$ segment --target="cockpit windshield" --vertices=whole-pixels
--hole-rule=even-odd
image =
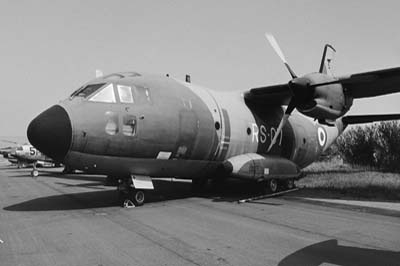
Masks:
[[[105,85],[105,83],[100,83],[98,84],[90,84],[86,86],[80,88],[73,93],[72,92],[71,97],[82,97],[86,98]]]
[[[99,91],[90,98],[89,101],[98,102],[111,103],[115,103],[116,101],[115,95],[114,92],[113,84],[109,84],[104,88]]]

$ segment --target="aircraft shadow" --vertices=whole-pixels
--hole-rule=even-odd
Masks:
[[[72,175],[76,178],[83,178],[84,181],[89,180],[94,182],[88,182],[77,184],[69,184],[61,182],[55,184],[71,187],[84,187],[96,190],[92,191],[77,193],[69,193],[38,198],[19,203],[5,207],[4,210],[11,211],[44,211],[73,210],[99,208],[119,206],[117,190],[108,188],[103,185],[104,178],[101,178],[101,183],[98,176],[82,176]],[[155,190],[147,192],[147,203],[158,202],[194,197],[208,198],[214,201],[223,201],[232,202],[244,198],[254,196],[258,189],[253,182],[227,182],[222,188],[214,189],[208,185],[203,192],[193,192],[191,183],[187,182],[175,182],[156,180],[154,182]]]
[[[222,201],[227,202],[234,202],[246,198],[262,195],[261,183],[250,181],[234,179],[227,179],[221,184],[215,184],[210,181],[199,191],[193,191],[192,187],[190,182],[181,182],[177,181],[173,182],[160,180],[154,180],[155,190],[148,194],[154,198],[161,198],[157,201],[179,198],[191,197],[193,196],[212,199],[214,201],[218,202]],[[104,176],[92,174],[63,174],[57,171],[47,170],[40,173],[39,180],[44,177],[47,178],[85,181],[89,181],[87,183],[73,184],[69,184],[58,182],[58,184],[71,187],[93,187],[101,185],[106,186],[110,186],[104,184],[106,177]],[[16,175],[12,177],[30,177],[30,172],[26,172],[26,174]]]
[[[383,250],[338,245],[338,241],[334,239],[329,240],[314,244],[301,249],[289,255],[279,262],[278,266],[317,266],[327,264],[346,266],[362,265],[364,266],[381,265],[390,266],[399,265],[400,259],[400,252],[398,252]]]
[[[37,198],[5,207],[4,210],[11,211],[46,211],[69,210],[89,209],[116,206],[116,196],[115,191],[96,191],[92,192],[72,193]]]

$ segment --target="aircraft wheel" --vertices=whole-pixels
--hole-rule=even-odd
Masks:
[[[290,190],[295,188],[295,186],[294,179],[289,179],[285,181],[286,185],[286,188]]]
[[[132,189],[129,194],[129,200],[131,200],[134,204],[136,206],[142,206],[144,204],[145,200],[145,192],[142,190],[138,189]]]
[[[31,176],[34,177],[38,177],[39,173],[39,171],[37,170],[32,170],[31,172]]]
[[[267,181],[267,185],[269,192],[274,193],[276,193],[278,190],[278,184],[277,180],[273,178],[274,179],[271,179]]]

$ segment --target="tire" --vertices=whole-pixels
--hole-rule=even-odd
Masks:
[[[39,171],[37,170],[32,170],[31,172],[31,176],[34,177],[38,177],[39,173]]]
[[[285,185],[288,190],[294,189],[295,187],[294,179],[289,179],[285,181]]]
[[[268,180],[267,183],[268,191],[272,193],[276,193],[278,190],[278,184],[277,180],[273,178],[273,179]]]
[[[130,200],[134,203],[135,206],[142,206],[144,204],[145,200],[145,194],[144,190],[139,190],[133,189],[135,190],[130,191],[130,195],[129,196]]]

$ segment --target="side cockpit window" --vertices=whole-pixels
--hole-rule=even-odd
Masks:
[[[86,98],[87,97],[99,89],[106,84],[104,83],[100,83],[98,84],[92,84],[82,87],[74,92],[71,96],[72,97],[82,97]]]
[[[134,103],[134,101],[132,93],[131,87],[122,85],[117,85],[118,91],[119,96],[121,104],[122,103]]]
[[[99,102],[111,103],[115,103],[116,102],[116,98],[114,92],[113,84],[110,84],[98,92],[92,97],[88,100],[90,101]]]

